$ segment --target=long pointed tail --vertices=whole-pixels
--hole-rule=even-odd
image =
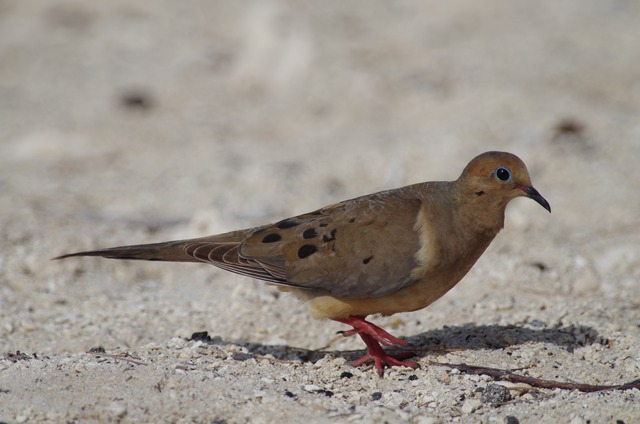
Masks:
[[[191,240],[180,240],[158,243],[123,246],[61,255],[51,259],[56,260],[72,257],[89,256],[95,256],[113,259],[142,260],[155,261],[188,262],[202,262],[185,252],[185,247],[194,242],[192,238]]]

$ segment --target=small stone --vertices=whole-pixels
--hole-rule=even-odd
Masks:
[[[533,321],[532,319],[529,323],[530,326],[536,328],[543,328],[545,327],[545,323],[542,321],[535,319]]]
[[[420,398],[419,399],[421,404],[423,404],[427,405],[435,401],[435,397],[434,399],[433,397],[428,395],[425,395]]]
[[[497,384],[489,384],[482,393],[480,398],[482,403],[490,404],[494,407],[507,402],[512,399],[511,395],[509,391],[505,386]]]
[[[321,391],[319,390],[323,390],[319,386],[311,384],[309,384],[303,386],[303,390],[304,390],[310,393],[315,393]]]
[[[415,417],[415,423],[418,424],[440,424],[443,422],[437,418],[429,416],[417,416],[419,417]]]
[[[117,418],[121,419],[122,418],[127,414],[127,409],[124,405],[116,403],[112,403],[109,407],[108,410],[111,414]]]
[[[474,398],[470,398],[465,401],[461,409],[462,413],[467,414],[473,413],[474,412],[482,407],[482,401],[479,399]]]

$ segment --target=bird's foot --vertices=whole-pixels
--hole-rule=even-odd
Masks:
[[[417,368],[418,364],[413,361],[405,361],[405,359],[415,356],[414,352],[404,352],[397,354],[389,354],[384,351],[380,344],[387,346],[408,346],[409,343],[390,334],[381,328],[365,320],[364,318],[356,316],[348,316],[350,317],[335,319],[335,320],[354,327],[352,329],[341,333],[346,337],[357,334],[361,337],[368,349],[367,354],[351,363],[356,367],[372,361],[380,377],[384,376],[384,366],[403,366],[411,368]]]
[[[373,362],[379,376],[383,378],[384,372],[384,366],[386,365],[390,367],[395,366],[402,366],[415,369],[419,365],[414,361],[406,361],[403,360],[415,356],[414,352],[404,352],[397,354],[387,354],[381,347],[376,339],[368,334],[359,333],[368,348],[368,353],[362,357],[352,362],[353,367],[357,367],[373,360]]]
[[[392,346],[396,345],[403,346],[408,346],[409,344],[407,341],[397,338],[374,324],[365,320],[364,318],[356,316],[348,316],[350,317],[334,319],[337,321],[352,326],[354,329],[342,332],[343,336],[348,337],[357,334],[362,335],[368,335],[383,345],[388,346]]]

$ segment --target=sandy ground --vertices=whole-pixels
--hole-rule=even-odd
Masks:
[[[0,422],[340,422],[631,423],[640,421],[640,391],[585,393],[509,386],[510,397],[493,404],[481,396],[493,380],[428,365],[437,360],[520,370],[524,375],[574,382],[616,384],[640,378],[640,176],[637,166],[640,156],[640,3],[635,1],[355,2],[197,1],[32,1],[0,1]],[[262,284],[202,265],[123,262],[92,259],[49,261],[52,256],[81,249],[199,236],[265,223],[365,193],[426,180],[455,179],[470,158],[492,148],[514,152],[527,162],[534,184],[554,207],[551,216],[533,202],[519,199],[510,205],[505,229],[467,277],[445,297],[425,310],[374,320],[395,334],[407,338],[419,350],[419,370],[391,369],[382,380],[369,368],[355,369],[348,364],[363,347],[359,340],[338,337],[339,323],[312,320],[304,305]],[[187,340],[198,331],[207,331],[212,340]]]

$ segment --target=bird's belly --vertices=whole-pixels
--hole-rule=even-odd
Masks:
[[[401,312],[408,312],[422,309],[441,297],[454,286],[460,280],[457,278],[451,281],[442,282],[431,279],[425,279],[392,294],[374,298],[354,299],[334,297],[327,295],[321,295],[310,299],[309,304],[315,317],[320,318],[343,318],[351,315],[364,316],[375,314],[390,315]]]

